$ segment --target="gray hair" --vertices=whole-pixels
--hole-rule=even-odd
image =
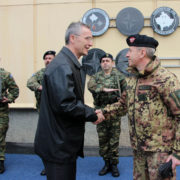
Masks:
[[[69,38],[71,34],[78,35],[80,35],[81,31],[82,26],[83,27],[87,27],[86,28],[90,29],[89,26],[79,21],[80,22],[72,22],[68,27],[65,34],[65,43],[66,45],[69,44]]]
[[[153,59],[154,55],[156,50],[154,48],[146,47],[138,47],[139,50],[143,48],[147,49],[146,50],[146,54],[148,58]]]
[[[155,49],[153,48],[151,48],[147,47],[146,49],[146,53],[148,58],[153,59],[155,53]]]

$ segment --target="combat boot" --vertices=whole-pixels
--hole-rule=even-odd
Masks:
[[[109,160],[105,160],[105,164],[103,168],[99,171],[99,175],[102,176],[108,173],[109,171],[110,173],[110,161]]]
[[[2,174],[5,170],[4,164],[4,160],[0,160],[0,174]]]
[[[113,177],[119,177],[120,174],[118,169],[117,164],[111,164],[111,172]]]

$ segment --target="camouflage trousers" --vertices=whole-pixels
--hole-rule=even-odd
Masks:
[[[145,152],[141,153],[141,152],[134,151],[133,154],[134,154],[133,167],[133,180],[162,180],[162,179],[158,174],[158,169],[161,164],[166,162],[166,160],[169,155],[168,153],[154,152]],[[176,171],[173,171],[173,173],[174,177],[170,179],[163,179],[166,180],[176,180]]]
[[[104,160],[112,160],[110,161],[114,164],[118,164],[119,162],[119,139],[121,130],[120,127],[121,123],[120,120],[122,119],[118,118],[111,118],[111,119],[104,121],[101,123],[97,125],[97,129],[99,141],[99,153],[101,157],[103,157]]]
[[[5,142],[6,135],[8,128],[9,118],[7,117],[2,117],[4,118],[0,118],[0,160],[4,160],[5,158],[6,144],[6,140]]]

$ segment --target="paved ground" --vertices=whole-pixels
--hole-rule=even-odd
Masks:
[[[6,154],[6,158],[5,165],[6,169],[5,173],[0,175],[0,180],[46,180],[46,178],[42,176],[39,175],[43,167],[43,165],[39,157],[35,155],[15,154]],[[98,171],[102,168],[103,164],[102,158],[98,157],[86,157],[83,159],[79,158],[77,162],[77,180],[112,180],[116,179],[121,180],[132,180],[132,175],[133,161],[132,157],[120,157],[120,162],[118,166],[119,170],[120,170],[121,176],[117,178],[112,177],[110,173],[105,176],[100,177],[99,175],[98,177]],[[180,180],[180,167],[178,167],[177,170],[177,180]]]

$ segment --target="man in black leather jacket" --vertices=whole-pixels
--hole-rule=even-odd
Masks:
[[[35,152],[43,159],[48,180],[55,180],[59,179],[64,180],[76,180],[76,161],[78,156],[84,157],[83,150],[85,126],[85,122],[93,122],[95,125],[101,122],[105,119],[100,113],[96,114],[94,109],[84,104],[83,83],[81,70],[81,66],[78,60],[82,55],[87,55],[89,49],[92,45],[92,34],[88,26],[80,22],[75,23],[71,23],[66,31],[65,40],[66,46],[61,49],[61,50],[47,68],[44,76],[43,85],[43,89],[41,97],[40,112],[38,125],[35,138]]]

